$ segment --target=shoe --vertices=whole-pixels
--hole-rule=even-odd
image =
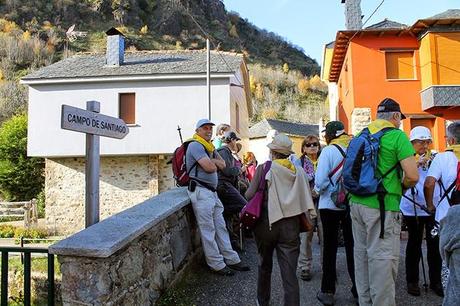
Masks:
[[[229,263],[227,266],[232,269],[238,271],[250,271],[250,267],[246,265],[245,265],[241,262],[239,262],[239,263],[231,265]]]
[[[407,292],[411,295],[415,296],[419,296],[421,295],[420,288],[418,284],[419,283],[407,283]]]
[[[228,268],[230,267],[226,266],[222,269],[218,270],[212,270],[212,272],[222,276],[232,276],[236,273],[230,269]]]
[[[311,270],[301,270],[300,277],[302,280],[306,281],[310,281],[312,279],[312,275],[310,271]]]
[[[430,289],[432,289],[435,293],[437,295],[441,297],[444,297],[444,293],[443,288],[441,284],[437,284],[431,285],[430,283]]]
[[[326,293],[319,291],[317,294],[317,299],[324,305],[330,306],[334,305],[335,301],[334,300],[334,294],[332,293]]]

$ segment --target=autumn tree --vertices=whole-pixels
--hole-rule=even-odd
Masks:
[[[289,72],[289,65],[286,63],[284,63],[282,69],[285,74],[288,74]]]

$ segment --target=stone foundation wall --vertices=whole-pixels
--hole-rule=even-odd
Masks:
[[[173,186],[172,174],[170,165],[166,165],[167,159],[157,155],[145,156],[102,157],[100,173],[100,215],[101,220],[143,201]],[[58,234],[69,234],[74,233],[84,228],[85,178],[85,158],[58,158],[56,159],[46,159],[45,174],[46,218],[47,228],[52,232]]]
[[[180,276],[181,271],[201,253],[199,235],[190,201],[184,188],[176,188],[144,202],[109,218],[51,246],[50,252],[57,255],[61,265],[62,279],[61,291],[63,305],[153,305],[163,291]]]
[[[363,129],[368,126],[368,125],[371,121],[371,109],[369,108],[355,108],[352,113],[351,123],[352,121],[351,130],[351,134],[355,135],[359,133]]]

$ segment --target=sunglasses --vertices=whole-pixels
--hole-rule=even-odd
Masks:
[[[315,143],[317,142],[313,143],[308,143],[304,145],[304,146],[308,148],[311,147],[318,147],[319,145],[319,143]]]

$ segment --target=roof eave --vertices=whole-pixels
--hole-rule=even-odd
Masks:
[[[30,79],[24,78],[20,80],[21,84],[29,85],[52,84],[88,83],[113,82],[139,81],[160,80],[187,79],[199,79],[206,78],[206,73],[197,73],[195,74],[180,74],[146,75],[141,75],[135,76],[131,75],[127,76],[113,76],[91,77],[82,77],[74,78],[76,77],[66,78],[50,78]],[[226,72],[222,73],[212,73],[211,76],[212,79],[226,78],[230,78],[234,74],[231,72]]]

